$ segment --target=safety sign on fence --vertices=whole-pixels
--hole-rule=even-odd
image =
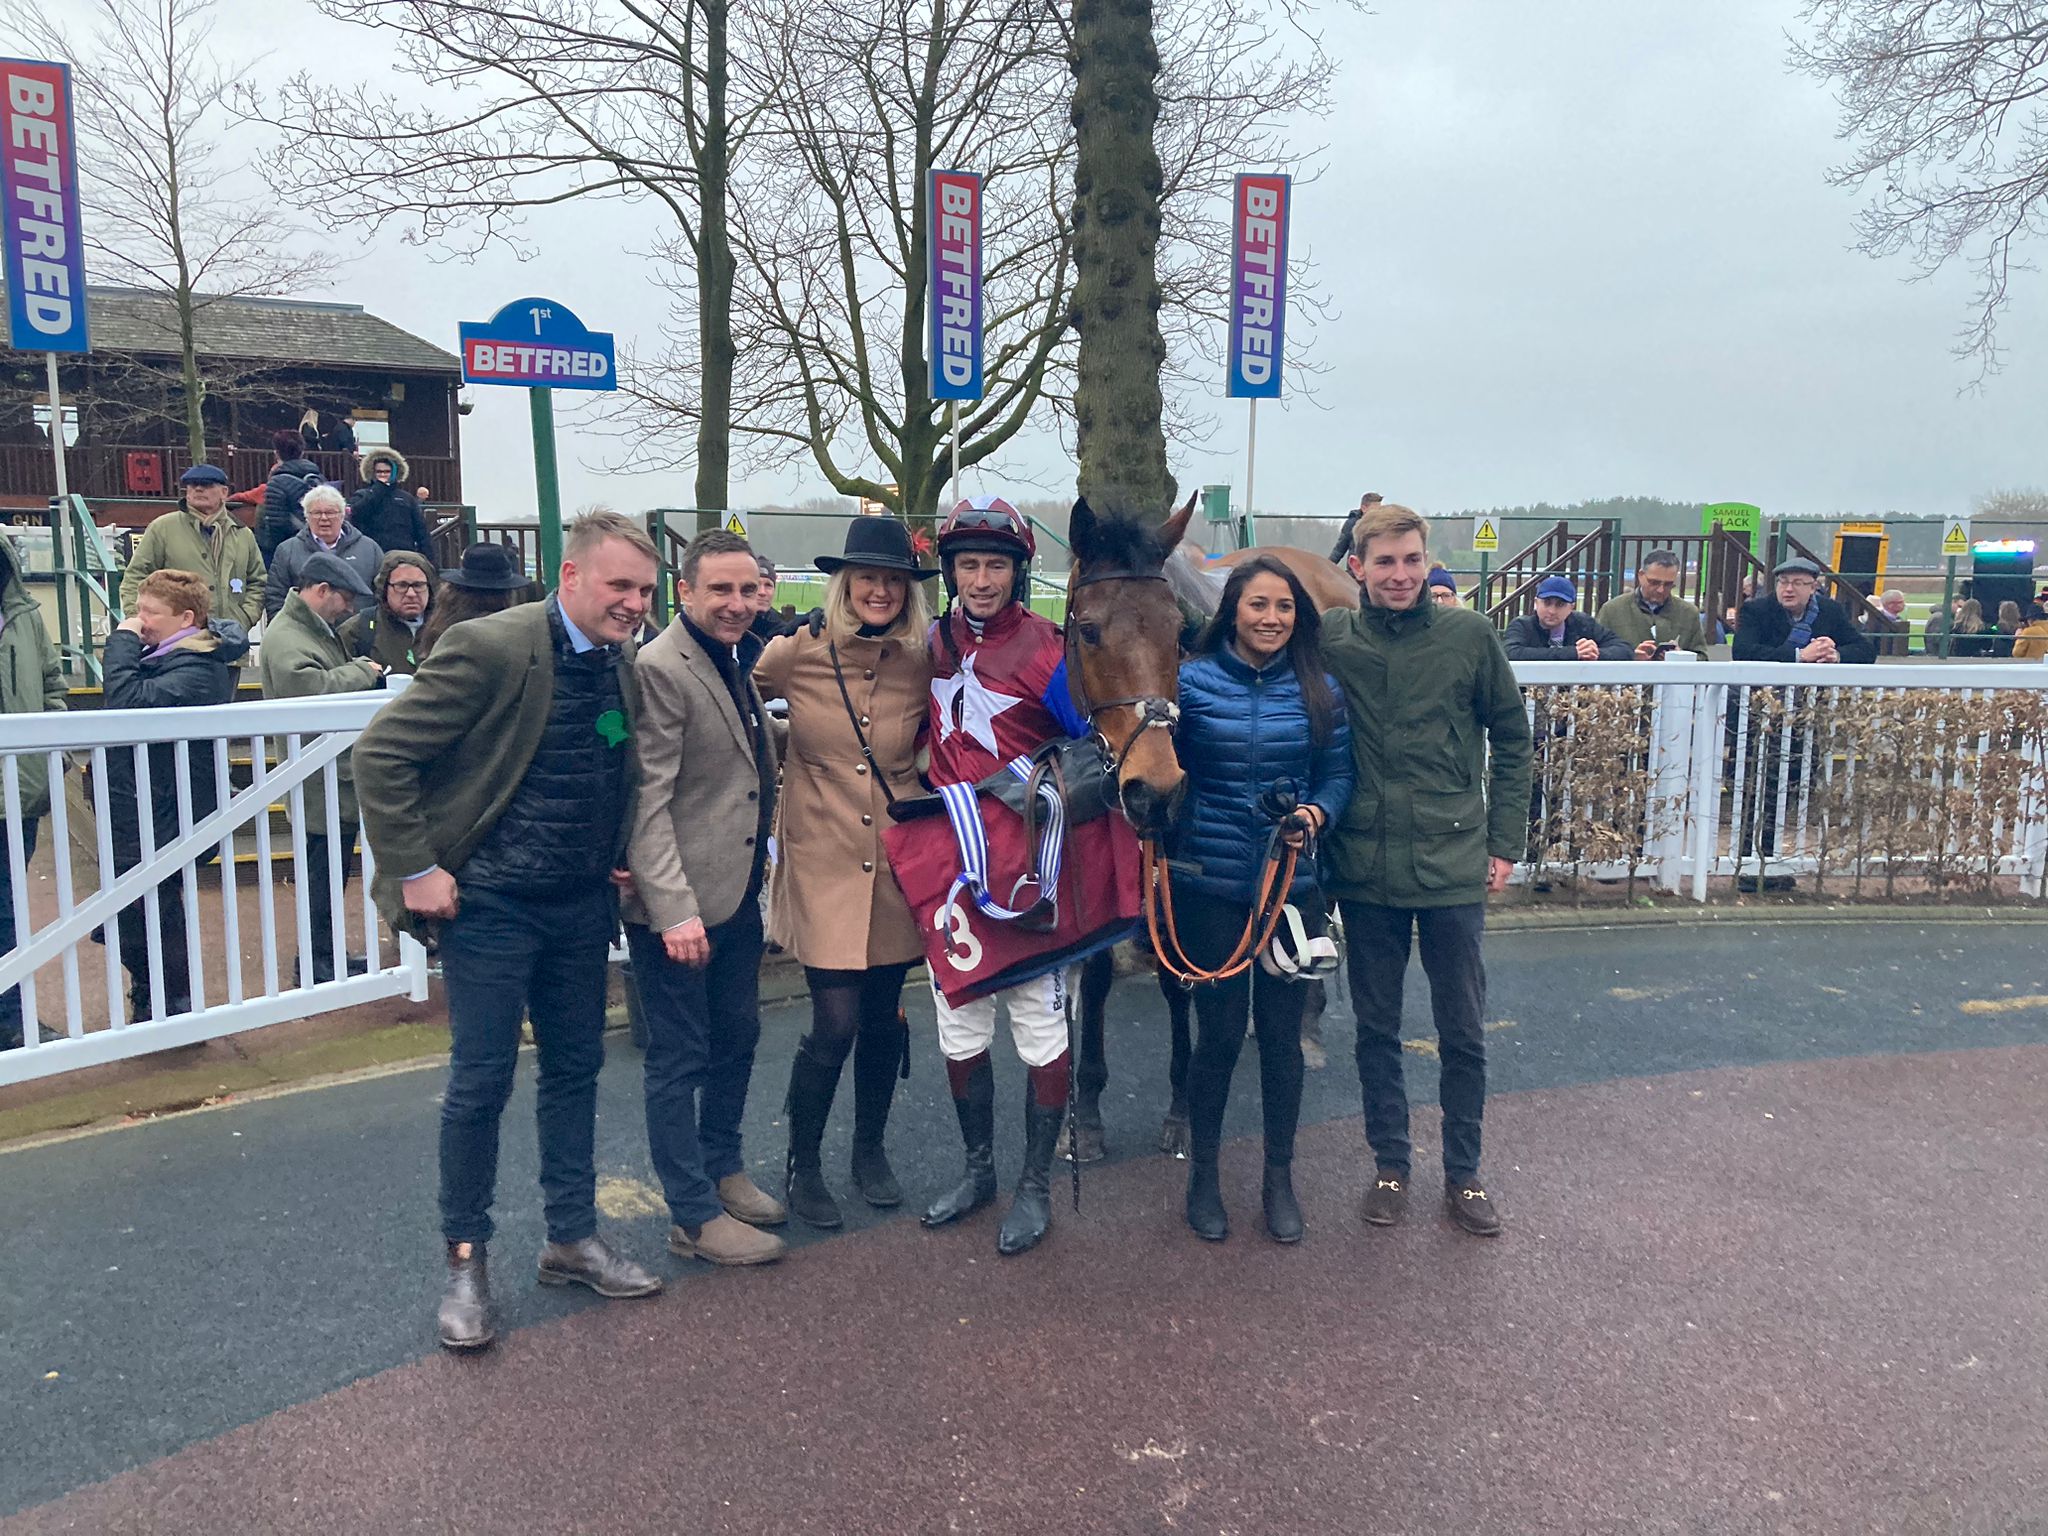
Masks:
[[[1473,547],[1476,553],[1493,553],[1498,551],[1499,545],[1498,524],[1492,516],[1482,515],[1475,518],[1474,524]]]
[[[1941,553],[1946,558],[1967,557],[1971,552],[1970,529],[1970,519],[1961,517],[1952,517],[1945,520]]]

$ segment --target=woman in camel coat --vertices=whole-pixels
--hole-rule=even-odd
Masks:
[[[890,799],[920,795],[916,761],[929,693],[928,611],[919,582],[935,573],[918,565],[907,528],[893,519],[861,516],[849,527],[843,556],[821,556],[816,563],[831,576],[820,624],[770,642],[752,672],[763,697],[788,700],[789,734],[775,835],[776,862],[770,883],[771,934],[804,965],[812,996],[813,1028],[796,1050],[789,1086],[788,1208],[815,1227],[838,1227],[843,1219],[820,1170],[821,1137],[846,1057],[854,1056],[855,1112],[852,1176],[861,1195],[875,1207],[897,1206],[903,1197],[883,1148],[883,1136],[907,1037],[897,1007],[906,972],[923,954],[918,932],[882,849]]]

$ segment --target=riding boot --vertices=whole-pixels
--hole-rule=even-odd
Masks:
[[[930,1205],[921,1218],[922,1224],[932,1228],[955,1221],[992,1202],[997,1192],[993,1150],[994,1123],[993,1108],[994,1085],[991,1059],[986,1051],[967,1061],[948,1061],[947,1067],[965,1150],[965,1176],[961,1182]]]
[[[812,1227],[835,1229],[843,1225],[843,1217],[822,1176],[820,1146],[841,1071],[844,1056],[836,1056],[807,1036],[793,1057],[788,1097],[789,1145],[785,1198],[789,1210]]]
[[[1301,1242],[1304,1232],[1303,1217],[1291,1182],[1291,1162],[1279,1163],[1268,1161],[1264,1167],[1262,1198],[1265,1221],[1269,1236],[1278,1243],[1289,1244]]]
[[[902,1204],[903,1193],[884,1150],[884,1138],[899,1070],[904,1058],[907,1024],[892,1019],[879,1027],[861,1029],[854,1047],[855,1116],[851,1176],[860,1194],[872,1207],[889,1208]]]
[[[1036,1246],[1046,1236],[1051,1220],[1050,1173],[1055,1150],[1065,1117],[1068,1058],[1064,1052],[1054,1063],[1030,1069],[1026,1103],[1026,1145],[1024,1161],[1010,1209],[1004,1217],[998,1236],[998,1252],[1006,1256],[1022,1253]]]
[[[1186,1218],[1191,1229],[1204,1240],[1218,1242],[1227,1239],[1229,1231],[1227,1213],[1220,1191],[1220,1176],[1216,1150],[1212,1143],[1205,1153],[1199,1148],[1191,1155],[1185,1205]]]

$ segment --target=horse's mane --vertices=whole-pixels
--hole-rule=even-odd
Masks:
[[[1159,572],[1166,558],[1156,526],[1130,517],[1098,513],[1089,541],[1090,547],[1085,566],[1149,574]]]

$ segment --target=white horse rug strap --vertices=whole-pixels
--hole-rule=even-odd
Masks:
[[[1340,956],[1337,940],[1333,933],[1311,937],[1298,907],[1290,903],[1284,907],[1279,924],[1267,949],[1260,957],[1260,964],[1269,974],[1289,980],[1306,981],[1325,979],[1337,973]]]
[[[962,888],[969,892],[980,912],[1002,921],[1015,921],[1035,912],[1057,916],[1057,898],[1065,840],[1065,805],[1056,785],[1048,779],[1041,781],[1038,797],[1045,814],[1038,841],[1036,882],[1028,872],[1015,880],[1008,897],[1014,902],[1020,889],[1035,887],[1032,901],[1014,908],[996,900],[989,890],[989,845],[976,787],[970,784],[942,785],[939,790],[959,853],[959,873],[941,911],[949,920]],[[1031,760],[1021,757],[1008,764],[1010,771],[1029,781]]]

